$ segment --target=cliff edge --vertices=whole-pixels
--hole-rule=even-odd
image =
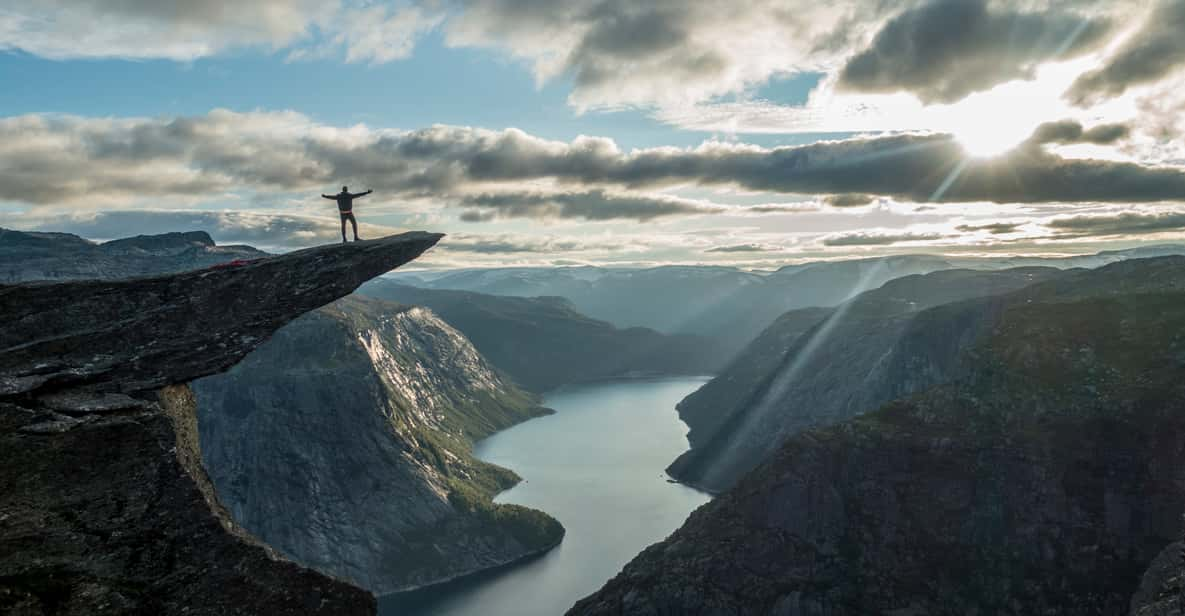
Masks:
[[[376,240],[312,248],[288,254],[167,276],[105,281],[0,285],[0,312],[7,321],[0,333],[0,612],[15,614],[185,613],[190,614],[362,614],[375,612],[375,599],[362,590],[284,560],[235,525],[218,500],[201,463],[195,403],[187,382],[231,367],[285,323],[351,292],[362,282],[414,259],[438,241],[442,235],[414,232]]]

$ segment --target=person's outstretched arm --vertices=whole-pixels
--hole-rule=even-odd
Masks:
[[[363,192],[350,195],[355,198],[365,196],[372,193],[374,191],[372,190],[368,190]]]
[[[322,194],[321,194],[322,197],[327,199],[336,200],[336,198],[337,197],[328,195]]]

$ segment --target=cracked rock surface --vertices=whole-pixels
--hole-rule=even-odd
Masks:
[[[312,248],[284,255],[166,276],[100,281],[0,285],[0,312],[6,319],[0,334],[0,614],[365,614],[375,612],[374,598],[367,592],[285,560],[233,524],[216,495],[201,463],[194,398],[187,382],[231,367],[286,322],[353,291],[362,282],[414,259],[438,241],[441,235],[415,232],[376,240]]]

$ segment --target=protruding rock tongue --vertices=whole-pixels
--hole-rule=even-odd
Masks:
[[[444,236],[436,233],[411,232],[380,239],[315,247],[269,258],[235,263],[173,275],[119,280],[0,286],[0,313],[6,316],[0,332],[0,397],[71,387],[96,392],[137,392],[188,381],[229,368],[284,324],[309,311],[353,292],[361,283],[415,259]]]

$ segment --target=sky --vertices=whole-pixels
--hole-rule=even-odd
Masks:
[[[320,195],[374,189],[354,206],[364,238],[420,228],[449,234],[419,267],[704,264],[765,268],[802,261],[904,253],[1065,255],[1185,239],[1185,1],[1067,0],[774,1],[480,0],[371,1],[361,0],[0,0],[0,228],[75,233],[95,240],[203,228],[220,243],[247,243],[277,252],[340,239],[336,205]]]

